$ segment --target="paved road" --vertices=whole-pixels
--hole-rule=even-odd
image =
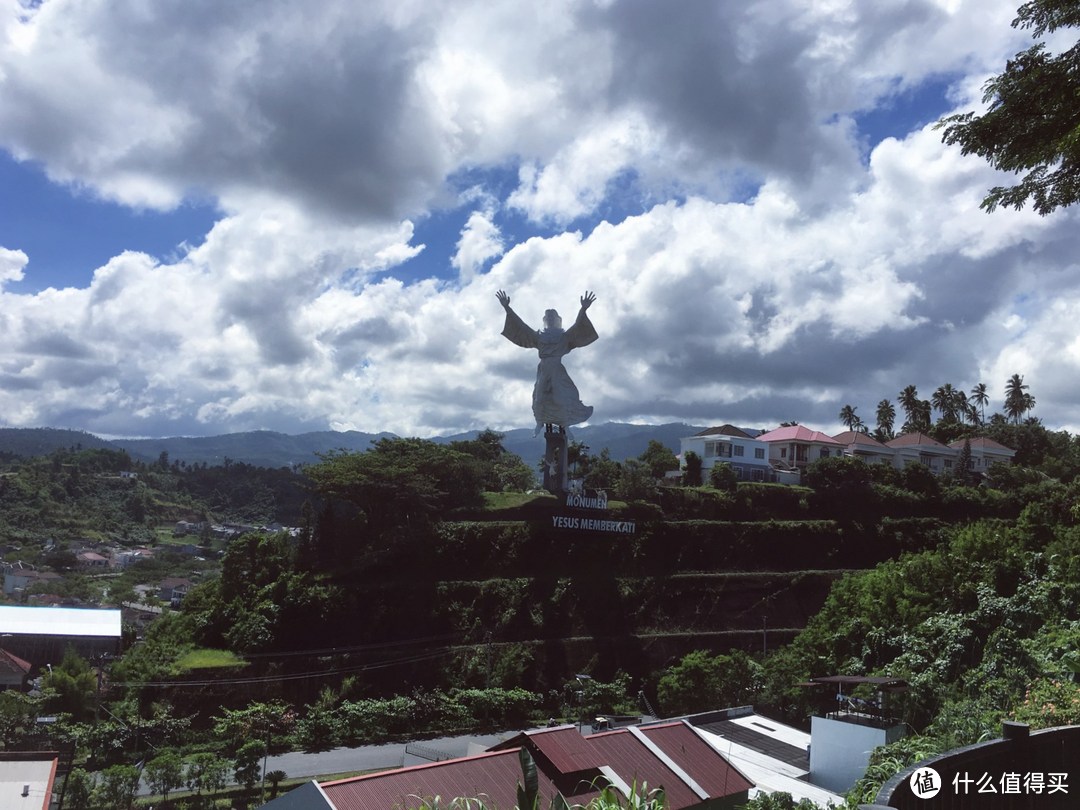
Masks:
[[[395,743],[363,746],[355,748],[340,748],[318,753],[294,752],[268,757],[266,771],[282,770],[291,778],[398,767],[425,763],[437,757],[446,758],[463,756],[480,752],[518,732],[505,732],[500,734],[482,735],[468,735],[419,741],[410,745],[424,752],[428,757],[406,755],[406,743]]]
[[[266,771],[280,770],[285,772],[288,778],[314,777],[349,772],[375,770],[420,764],[438,759],[458,757],[481,752],[487,748],[518,733],[514,730],[497,734],[452,736],[409,743],[410,750],[422,751],[422,757],[406,752],[406,743],[392,743],[351,748],[339,748],[317,753],[293,752],[267,757]],[[150,789],[142,780],[136,794],[149,795]],[[233,774],[229,773],[229,783],[233,782]]]

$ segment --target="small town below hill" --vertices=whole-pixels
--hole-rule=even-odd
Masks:
[[[739,789],[702,803],[666,784],[668,806],[798,808],[870,802],[888,778],[930,755],[1000,736],[1003,721],[1038,729],[1080,723],[1080,439],[1029,418],[954,419],[945,413],[936,424],[911,424],[889,437],[859,427],[832,437],[792,424],[764,432],[723,426],[685,431],[678,441],[649,440],[638,456],[618,459],[576,440],[568,453],[577,502],[537,490],[536,463],[507,451],[497,432],[445,442],[383,436],[364,451],[326,452],[318,463],[269,468],[236,461],[213,465],[169,457],[142,462],[120,449],[66,445],[31,455],[0,449],[0,525],[5,592],[0,609],[0,735],[9,756],[54,756],[57,770],[46,786],[64,808],[336,806],[300,803],[310,791],[363,804],[364,791],[401,790],[399,806],[436,806],[435,795],[414,795],[390,778],[351,778],[363,771],[291,773],[272,766],[288,753],[401,743],[421,762],[442,762],[437,737],[494,734],[505,740],[480,759],[512,787],[530,772],[511,749],[532,753],[542,798],[576,771],[549,772],[551,750],[566,750],[567,728],[582,741],[581,762],[619,762],[618,746],[710,745],[713,753],[748,745],[744,758],[722,759]],[[875,728],[903,728],[849,774],[837,777],[809,745],[814,723],[839,714]],[[754,746],[791,752],[791,760],[770,765]],[[772,742],[753,742],[759,727],[774,728]],[[425,771],[445,775],[476,760]]]

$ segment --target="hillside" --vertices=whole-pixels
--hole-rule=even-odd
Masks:
[[[386,432],[377,433],[322,431],[291,435],[270,431],[255,431],[204,437],[174,437],[107,440],[86,432],[51,428],[0,428],[0,456],[30,457],[47,455],[57,450],[101,448],[126,451],[134,461],[156,462],[164,451],[170,461],[217,466],[229,461],[271,468],[317,463],[320,455],[337,450],[366,451],[374,440],[394,435]],[[654,438],[675,451],[679,452],[679,439],[697,432],[702,428],[676,423],[661,425],[606,424],[574,428],[573,438],[591,447],[593,454],[607,447],[613,460],[620,461],[640,455]],[[532,429],[516,429],[504,433],[503,447],[530,463],[543,456],[544,440],[542,436],[533,437]],[[441,443],[476,438],[478,430],[465,433],[434,437],[433,441]]]

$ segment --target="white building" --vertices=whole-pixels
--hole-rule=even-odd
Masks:
[[[769,446],[764,442],[729,424],[708,428],[692,436],[680,439],[680,448],[683,459],[690,450],[702,458],[703,477],[707,480],[710,471],[716,464],[729,463],[742,481],[772,481],[769,459]]]

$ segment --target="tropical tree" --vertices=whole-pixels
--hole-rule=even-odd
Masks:
[[[946,117],[939,122],[945,143],[959,145],[963,153],[983,156],[995,169],[1026,174],[1016,185],[992,187],[980,206],[989,212],[1001,205],[1020,210],[1030,199],[1041,216],[1080,200],[1080,108],[1075,101],[1080,95],[1080,42],[1050,54],[1042,41],[1009,59],[1003,72],[984,84],[983,101],[989,106],[983,115],[968,112]],[[1062,29],[1080,27],[1080,6],[1073,0],[1032,0],[1021,5],[1012,24],[1014,28],[1029,29],[1036,40]]]
[[[857,408],[847,404],[840,410],[838,417],[841,423],[845,425],[850,430],[855,430],[863,424],[861,418],[856,414]]]
[[[876,414],[877,426],[875,432],[875,438],[883,442],[890,440],[894,437],[894,429],[896,414],[896,409],[889,399],[883,399],[878,403]]]
[[[1023,376],[1019,374],[1013,374],[1006,385],[1004,406],[1006,415],[1015,424],[1019,424],[1022,416],[1032,408],[1035,403],[1034,399],[1028,392],[1029,385],[1025,384]]]
[[[934,391],[931,400],[932,405],[941,415],[942,420],[949,422],[954,422],[958,421],[958,391],[949,383],[945,383]]]
[[[979,425],[985,421],[985,407],[989,402],[986,384],[980,382],[973,387],[970,396],[970,402],[978,407]]]
[[[902,429],[903,432],[907,432],[907,426],[915,423],[921,402],[915,385],[909,385],[900,392],[898,397],[898,401],[905,414],[905,425]]]

